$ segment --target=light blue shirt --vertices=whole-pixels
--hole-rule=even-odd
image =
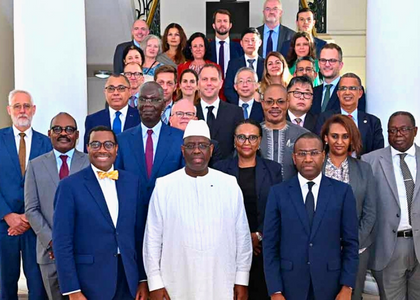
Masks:
[[[332,85],[330,89],[330,96],[332,96],[332,94],[334,90],[338,84],[341,78],[340,76],[334,80],[330,83],[326,83],[324,80],[323,86],[323,90],[322,103],[324,100],[326,89],[326,85],[330,84]],[[331,97],[329,98],[331,99]]]
[[[171,114],[171,109],[173,105],[173,101],[171,101],[165,108],[161,118],[162,122],[164,120],[163,117],[164,116],[165,116],[167,121],[169,122],[169,118]]]
[[[267,42],[270,32],[268,31],[272,30],[265,24],[264,26],[263,37],[263,58],[267,58],[266,57],[268,53],[266,53],[267,49]],[[280,25],[277,25],[273,30],[272,36],[271,36],[273,43],[273,51],[277,51],[278,39],[279,37]]]
[[[139,43],[134,39],[133,40],[133,44],[139,48],[141,48]]]
[[[358,114],[357,107],[353,112],[349,113],[347,112],[341,108],[340,108],[341,110],[341,114],[346,116],[351,115],[352,120],[354,121],[357,127],[358,127]]]
[[[66,155],[68,156],[66,162],[67,160],[67,164],[70,172],[72,158],[74,154],[75,149],[74,148],[65,153],[64,154],[54,149],[53,150],[54,154],[56,158],[57,169],[58,171],[59,172],[63,162],[62,161],[60,157],[60,155]]]
[[[153,145],[153,160],[154,160],[157,148],[159,138],[162,125],[162,121],[160,121],[152,128],[147,128],[142,122],[141,125],[143,137],[143,141],[144,153],[146,152],[146,144],[148,135],[147,132],[150,129],[154,130],[153,131],[152,135]]]

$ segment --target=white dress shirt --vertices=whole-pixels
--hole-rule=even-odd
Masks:
[[[312,180],[309,180],[305,178],[299,173],[298,172],[298,177],[300,188],[301,186],[302,195],[304,203],[305,203],[306,199],[306,197],[309,191],[308,182],[311,181],[315,183],[312,187],[312,191],[314,198],[314,207],[316,211],[317,200],[319,192],[321,179],[322,179],[322,173],[320,173],[317,177]]]
[[[127,116],[128,110],[128,103],[127,105],[120,110],[119,110],[121,114],[119,118],[120,118],[121,122],[121,131],[123,131],[125,126],[125,121]],[[112,129],[114,120],[116,116],[116,112],[118,112],[109,106],[109,110],[110,118],[111,129]]]
[[[152,128],[150,128],[146,127],[142,122],[141,125],[143,137],[143,141],[144,153],[146,152],[146,145],[148,136],[147,131],[150,129],[154,130],[153,131],[152,135],[153,147],[153,160],[154,162],[157,147],[161,129],[162,125],[162,121],[160,121]]]
[[[62,155],[66,155],[68,156],[66,160],[68,167],[69,171],[70,171],[72,159],[75,151],[74,147],[73,149],[72,149],[65,153],[62,153],[54,149],[53,150],[54,154],[56,158],[56,161],[58,172],[60,172],[61,167],[63,163],[63,162],[60,157]]]
[[[306,116],[307,113],[304,114],[300,117],[295,116],[290,110],[288,110],[288,114],[290,119],[293,124],[298,125],[302,127],[304,126],[304,123]],[[296,120],[294,119],[298,118],[302,119],[301,120],[300,124],[297,124]]]
[[[216,120],[217,116],[218,110],[220,103],[220,99],[218,98],[211,104],[209,104],[204,101],[201,98],[200,102],[204,118],[204,119],[207,123],[207,110],[208,112],[207,106],[214,106],[212,112],[214,115]]]
[[[25,142],[26,150],[25,167],[25,171],[28,163],[31,150],[31,146],[33,133],[32,128],[28,128],[24,133],[26,134],[24,138]],[[19,155],[19,151],[20,141],[21,137],[20,137],[19,133],[22,133],[13,125],[12,127],[15,139],[15,143],[17,151],[18,157]]]
[[[243,109],[242,104],[246,103],[250,106],[247,107],[248,117],[252,116],[251,115],[251,113],[254,101],[256,100],[252,99],[246,102],[241,99],[240,98],[238,104],[241,109]]]
[[[394,175],[396,180],[398,195],[401,211],[401,217],[399,226],[398,231],[411,229],[413,227],[409,224],[408,207],[407,198],[405,186],[403,177],[400,165],[400,156],[397,154],[403,153],[391,147],[391,154],[393,163]],[[410,171],[414,184],[415,184],[417,165],[416,167],[415,148],[414,143],[405,153],[406,153],[405,161]]]
[[[228,65],[230,58],[230,37],[227,37],[224,41],[224,71],[223,69],[224,74],[226,74]],[[219,63],[219,55],[220,43],[218,42],[222,41],[222,40],[216,37],[215,38],[216,53],[217,59],[217,63]]]

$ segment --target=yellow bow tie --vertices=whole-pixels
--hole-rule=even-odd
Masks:
[[[113,170],[115,171],[108,172],[104,172],[98,171],[98,175],[100,179],[108,178],[114,180],[118,180],[118,170]]]

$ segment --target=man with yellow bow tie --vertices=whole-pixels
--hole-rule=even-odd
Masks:
[[[55,198],[55,209],[53,231],[53,241],[60,288],[63,295],[68,295],[70,300],[103,299],[140,299],[145,300],[149,297],[142,257],[142,245],[146,211],[140,201],[140,182],[138,177],[130,173],[113,169],[118,149],[117,140],[113,131],[107,127],[99,126],[92,129],[89,133],[88,154],[91,165],[81,171],[62,180],[59,184]]]

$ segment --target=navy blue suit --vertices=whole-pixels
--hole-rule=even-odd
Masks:
[[[115,50],[113,61],[113,69],[114,73],[119,74],[123,72],[124,71],[124,67],[123,60],[124,59],[123,54],[125,49],[130,46],[134,45],[133,41],[129,41],[117,45],[116,49]]]
[[[321,112],[321,107],[323,96],[323,86],[322,84],[314,88],[313,93],[313,103],[310,110],[314,115],[320,114]],[[337,92],[338,90],[338,83],[333,91],[331,91],[331,96],[326,108],[325,111],[331,110],[338,109],[340,108],[340,104]],[[358,103],[358,110],[360,110],[364,112],[366,108],[366,99],[364,89],[362,86],[363,93]]]
[[[280,24],[279,27],[279,34],[277,46],[273,44],[273,51],[281,52],[280,51],[284,41],[292,39],[293,37],[296,32],[284,25]],[[257,28],[261,36],[261,39],[264,43],[264,24]],[[263,56],[263,50],[265,49],[265,45],[261,45],[258,52],[260,56]]]
[[[80,289],[87,299],[112,299],[115,294],[117,286],[118,260],[117,252],[119,248],[129,289],[134,299],[139,281],[146,279],[142,257],[142,244],[146,211],[145,206],[141,203],[140,182],[138,177],[127,172],[119,171],[119,177],[116,181],[116,187],[118,198],[118,219],[116,227],[114,224],[101,188],[92,168],[88,167],[60,181],[54,201],[53,244],[61,292],[65,293],[75,291]]]
[[[9,236],[7,231],[9,227],[3,218],[10,213],[24,214],[24,178],[21,173],[15,139],[12,127],[0,129],[0,170],[2,170],[2,175],[0,175],[0,270],[0,299],[17,299],[17,284],[20,273],[20,252],[22,252],[23,264],[29,290],[29,298],[43,300],[47,297],[44,289],[40,271],[36,259],[36,236],[31,228],[21,235],[17,236]],[[31,149],[27,149],[30,153],[29,160],[33,159],[52,150],[51,142],[49,138],[33,130]]]
[[[325,44],[327,44],[328,43],[324,40],[314,37],[314,41],[316,49],[316,57],[319,58],[321,50]],[[290,48],[291,40],[291,39],[284,42],[283,43],[280,52],[286,59],[287,56]]]
[[[375,116],[371,114],[366,113],[362,111],[358,110],[358,128],[360,132],[362,140],[363,145],[362,154],[368,153],[378,149],[384,148],[384,138],[382,130],[381,121]],[[317,134],[320,134],[321,129],[326,120],[332,116],[336,114],[341,114],[341,109],[330,110],[320,114],[318,118],[316,128],[315,130]]]
[[[84,152],[87,153],[87,149],[86,145],[88,144],[88,135],[90,130],[96,126],[102,125],[111,128],[111,124],[109,110],[108,108],[102,110],[87,116],[85,120],[85,124],[84,147]],[[123,127],[123,131],[136,126],[140,123],[140,118],[138,110],[135,108],[128,106],[127,117],[126,115],[125,123]]]
[[[230,53],[230,57],[229,60],[235,59],[245,54],[240,44],[237,42],[232,41],[232,39],[230,39],[229,48]],[[210,43],[211,52],[211,56],[210,60],[215,63],[218,64],[217,57],[216,42],[214,38]]]
[[[254,101],[251,111],[251,113],[249,116],[249,118],[254,120],[259,123],[263,122],[264,120],[264,115],[261,103],[256,101]]]
[[[183,131],[169,126],[162,123],[161,129],[157,146],[153,163],[151,177],[148,179],[146,168],[145,154],[143,142],[143,136],[141,124],[118,135],[118,152],[117,159],[115,164],[118,169],[126,170],[140,177],[143,191],[143,203],[148,204],[155,185],[156,179],[169,174],[183,167],[184,162],[181,150],[181,146],[183,143]]]
[[[269,195],[265,214],[263,247],[265,275],[270,296],[277,291],[281,291],[287,300],[303,300],[307,299],[311,283],[315,299],[334,299],[343,285],[354,288],[358,266],[358,221],[356,209],[356,202],[351,187],[347,184],[322,176],[312,227],[310,225],[297,175],[288,181],[272,187]]]
[[[227,101],[228,102],[234,104],[238,104],[239,98],[238,94],[234,88],[234,79],[238,70],[243,67],[247,67],[249,63],[245,61],[245,56],[242,56],[235,59],[231,59],[229,62],[224,85],[224,91]],[[258,81],[261,81],[262,76],[264,68],[264,59],[260,56],[258,56],[258,60],[253,64],[257,63],[257,69]]]

